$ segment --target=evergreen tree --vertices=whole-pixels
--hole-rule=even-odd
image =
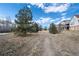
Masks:
[[[53,34],[54,34],[58,33],[57,29],[54,23],[51,23],[49,28],[49,32]]]
[[[17,33],[20,35],[26,35],[27,33],[28,32],[29,32],[31,25],[32,17],[32,13],[31,9],[26,6],[24,8],[20,9],[18,13],[16,14],[16,18],[15,22],[17,26],[16,30],[16,34]]]
[[[39,27],[37,23],[34,23],[34,25],[33,23],[30,31],[33,32],[38,32],[39,31]]]

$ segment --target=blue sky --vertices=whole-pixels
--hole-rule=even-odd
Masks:
[[[69,3],[27,3],[27,6],[32,9],[33,21],[36,22],[44,27],[48,27],[50,23],[55,22],[53,23],[57,24],[64,20],[71,20],[72,17],[77,14],[78,16],[79,12],[79,4],[77,3],[71,3],[73,4]],[[19,9],[24,7],[26,4],[26,3],[21,4],[23,3],[0,3],[0,17],[10,17],[12,21],[15,19],[15,15],[17,14]]]

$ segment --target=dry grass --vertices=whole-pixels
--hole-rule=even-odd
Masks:
[[[39,56],[42,55],[40,56],[45,55],[53,55],[58,56],[58,55],[62,56],[66,55],[65,56],[75,55],[75,56],[79,55],[79,31],[65,31],[59,34],[54,34],[56,35],[48,33],[48,31],[41,31],[43,32],[35,33],[31,33],[33,34],[26,37],[18,37],[14,35],[11,33],[10,33],[6,35],[0,36],[0,55],[5,56],[29,56],[30,55],[35,56]],[[50,47],[47,47],[48,46]]]

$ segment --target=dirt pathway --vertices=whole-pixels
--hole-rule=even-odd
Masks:
[[[76,34],[76,32],[64,32],[59,34],[50,34],[48,31],[43,31],[40,33],[40,38],[38,38],[42,40],[42,42],[40,42],[42,44],[42,48],[41,49],[42,49],[42,53],[40,55],[42,55],[42,56],[71,56],[71,55],[79,55],[78,51],[79,52],[78,44],[79,45],[78,35],[79,36],[78,34]],[[74,34],[72,35],[72,34]],[[73,35],[75,35],[73,36]]]
[[[12,48],[12,52],[11,52],[8,50],[9,51],[8,55],[12,55],[25,56],[77,56],[78,55],[79,57],[79,31],[74,32],[68,31],[70,32],[65,32],[58,34],[51,34],[47,31],[41,31],[37,33],[35,33],[31,36],[23,37],[13,37],[13,35],[9,34],[11,35],[8,35],[0,36],[0,39],[2,39],[0,42],[1,43],[0,46],[1,49],[1,45],[3,47],[2,45],[5,45],[5,46],[2,50],[2,52],[4,48],[6,53],[3,54],[6,55],[7,55],[7,49],[9,48],[5,48],[9,46],[11,48]],[[14,52],[13,51],[13,48],[12,47],[15,47],[16,51],[15,53],[11,54],[10,53]],[[11,44],[14,46],[10,46]],[[9,44],[8,42],[9,40]],[[6,45],[4,44],[6,43]]]
[[[44,46],[43,44],[44,50],[43,55],[46,56],[51,56],[52,54],[51,44],[49,40],[47,38],[43,40],[46,40],[44,42]]]
[[[52,50],[52,47],[50,38],[50,34],[47,32],[43,32],[42,37],[43,35],[43,41],[44,39],[43,44],[43,54],[41,55],[45,56],[49,56],[54,55],[54,50]],[[47,35],[47,33],[48,33],[48,34]]]

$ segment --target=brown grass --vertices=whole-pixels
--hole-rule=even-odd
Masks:
[[[69,55],[75,55],[75,56],[79,55],[79,31],[63,31],[63,32],[59,34],[54,34],[56,35],[52,34],[51,34],[47,31],[41,31],[37,33],[33,33],[25,37],[22,37],[18,36],[20,37],[13,35],[15,34],[10,33],[6,35],[0,36],[0,55],[3,56],[30,56],[28,55],[36,56],[40,56],[41,54],[41,56],[45,54],[46,55],[57,55],[55,56],[59,55],[63,56],[64,55],[68,56]],[[46,46],[51,46],[49,47]]]

